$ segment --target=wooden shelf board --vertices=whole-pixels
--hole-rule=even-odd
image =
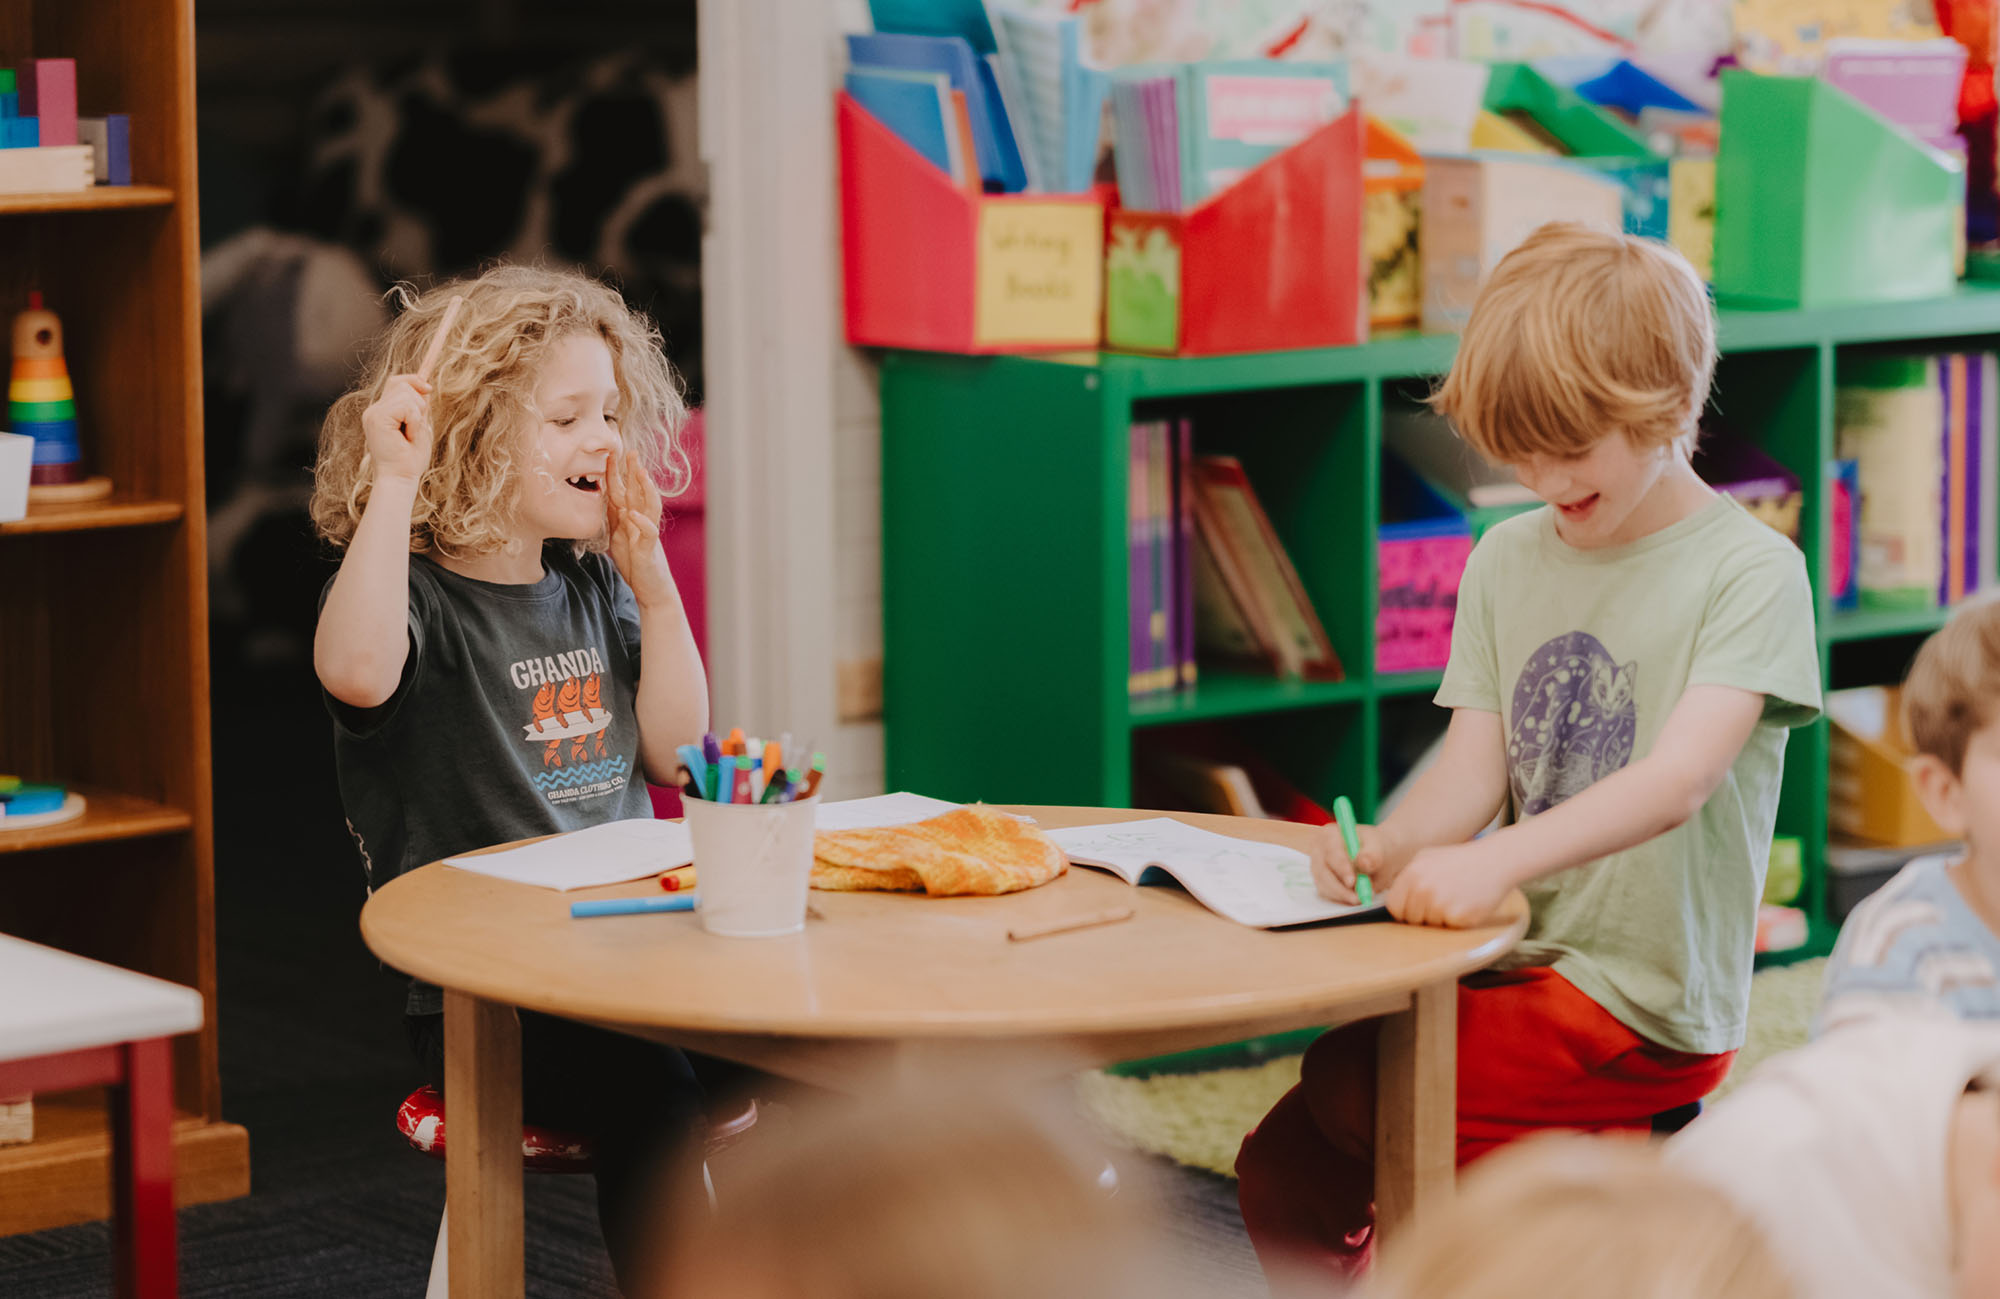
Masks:
[[[184,514],[184,507],[176,501],[114,496],[103,500],[65,505],[30,506],[27,517],[19,521],[0,524],[0,536],[88,530],[151,525],[178,521]]]
[[[1829,639],[1835,642],[1847,642],[1907,635],[1927,634],[1941,627],[1950,616],[1951,610],[1945,607],[1909,610],[1843,611],[1834,613],[1828,621]]]
[[[171,206],[175,201],[174,191],[167,187],[133,185],[129,186],[99,186],[89,190],[53,193],[9,194],[0,195],[0,215],[117,210]]]
[[[110,1140],[103,1088],[35,1095],[35,1140],[24,1145],[0,1146],[0,1235],[11,1235],[101,1219],[110,1216]],[[207,1121],[196,1115],[178,1113],[173,1128],[176,1205],[183,1206],[239,1197],[249,1192],[248,1132],[239,1125]]]
[[[20,831],[0,830],[0,854],[184,832],[193,826],[192,814],[149,800],[88,787],[78,787],[88,802],[83,816],[69,821]]]
[[[1289,680],[1203,668],[1195,689],[1134,699],[1130,702],[1130,719],[1133,726],[1148,726],[1207,720],[1356,702],[1367,694],[1366,685],[1355,681],[1329,682]]]

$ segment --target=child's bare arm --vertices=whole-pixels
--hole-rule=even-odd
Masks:
[[[1422,851],[1413,857],[1384,900],[1399,918],[1416,923],[1467,925],[1483,922],[1515,886],[1634,847],[1676,828],[1694,816],[1719,787],[1762,716],[1765,696],[1726,685],[1690,686],[1679,700],[1648,755],[1547,811],[1474,842]]]
[[[373,470],[370,495],[320,615],[314,642],[314,667],[322,684],[336,699],[358,708],[373,708],[389,700],[398,686],[408,653],[408,576],[411,512],[421,475],[429,463],[432,447],[427,398],[430,385],[414,376],[402,375],[389,379],[381,396],[363,412],[362,423]]]
[[[1386,888],[1417,851],[1433,846],[1465,842],[1485,827],[1502,808],[1508,792],[1504,730],[1498,713],[1461,707],[1453,711],[1438,760],[1418,777],[1394,813],[1381,825],[1359,827],[1361,851],[1357,866],[1380,888]],[[1323,895],[1336,901],[1353,903],[1356,862],[1350,862],[1337,826],[1326,826],[1316,835],[1311,854],[1316,882]]]
[[[658,523],[662,507],[661,493],[634,457],[622,453],[613,460],[606,481],[611,556],[638,603],[643,661],[636,702],[640,734],[640,759],[646,778],[656,784],[672,784],[678,768],[677,746],[696,742],[708,728],[708,688],[705,671],[676,583],[661,548]]]

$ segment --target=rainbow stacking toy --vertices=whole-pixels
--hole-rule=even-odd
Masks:
[[[75,483],[82,477],[73,389],[65,363],[60,322],[55,314],[44,309],[40,292],[29,293],[29,309],[15,317],[13,339],[13,364],[8,395],[8,415],[12,433],[34,437],[31,484]]]

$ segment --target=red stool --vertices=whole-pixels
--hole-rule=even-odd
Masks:
[[[594,1152],[588,1140],[577,1134],[533,1124],[524,1124],[522,1146],[524,1171],[532,1173],[585,1173],[594,1170]],[[428,1083],[412,1092],[398,1107],[397,1128],[414,1149],[441,1161],[447,1152],[443,1094]],[[704,1187],[712,1209],[715,1204],[715,1191],[707,1160],[741,1140],[758,1121],[759,1109],[755,1098],[746,1098],[732,1111],[711,1117],[708,1127],[702,1171]],[[426,1299],[445,1299],[448,1294],[447,1261],[448,1219],[442,1214]]]

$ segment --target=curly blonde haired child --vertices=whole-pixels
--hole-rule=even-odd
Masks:
[[[653,815],[644,779],[671,781],[677,748],[707,730],[707,678],[659,538],[663,479],[676,492],[689,478],[676,438],[687,412],[657,331],[602,283],[574,273],[507,265],[421,293],[399,290],[403,311],[374,349],[358,385],[332,407],[323,430],[311,514],[342,558],[323,596],[313,660],[335,727],[336,778],[371,889],[426,862],[496,843]],[[658,1169],[698,1124],[702,1097],[686,1057],[667,1047],[523,1012],[523,1110],[529,1121],[597,1135],[600,1220],[620,1276],[631,1275]],[[405,1027],[434,1084],[443,1081],[442,994],[412,979]]]
[[[350,544],[371,495],[374,477],[363,415],[387,394],[395,377],[415,374],[453,298],[463,298],[462,308],[431,377],[427,417],[441,437],[411,513],[410,540],[413,552],[470,555],[506,547],[514,478],[537,468],[524,460],[522,440],[509,435],[533,412],[533,381],[552,346],[571,335],[597,336],[610,353],[624,414],[620,431],[627,452],[675,496],[689,483],[689,464],[676,439],[687,415],[679,380],[663,353],[660,333],[605,284],[573,274],[509,265],[420,294],[409,285],[398,285],[393,295],[402,311],[371,352],[360,382],[332,407],[325,422],[315,475],[311,514],[322,537],[339,548]]]

